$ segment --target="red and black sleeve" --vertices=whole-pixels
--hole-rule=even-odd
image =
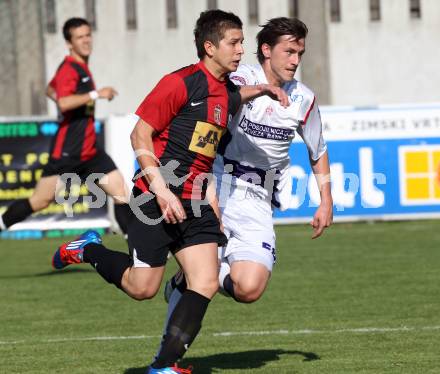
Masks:
[[[68,63],[64,63],[58,70],[54,77],[49,84],[55,89],[56,93],[58,99],[64,97],[76,94],[77,87],[79,79],[79,75],[75,69]]]
[[[161,132],[168,126],[173,118],[178,114],[180,110],[185,104],[187,100],[187,90],[183,80],[176,74],[169,74],[162,78],[153,90],[145,98],[136,111],[136,114],[145,122],[152,126],[156,131]]]

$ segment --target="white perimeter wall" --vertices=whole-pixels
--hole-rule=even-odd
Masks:
[[[91,70],[98,88],[107,85],[112,85],[118,90],[119,96],[110,103],[100,100],[97,106],[97,117],[103,118],[111,114],[122,114],[134,112],[144,97],[163,75],[181,67],[198,61],[193,40],[193,28],[200,13],[206,9],[206,0],[178,0],[178,29],[167,29],[165,1],[145,0],[137,0],[138,29],[132,31],[126,29],[125,0],[98,0],[96,9],[97,17],[97,29],[94,33],[94,49],[90,62]],[[256,63],[255,53],[256,48],[255,37],[259,27],[249,26],[247,20],[247,0],[218,0],[218,6],[225,11],[231,11],[240,16],[245,25],[245,55],[243,62]],[[55,34],[45,34],[46,56],[46,70],[47,80],[50,80],[67,51],[61,32]],[[84,17],[84,0],[57,0],[57,27],[60,31],[65,20],[73,16]],[[260,24],[269,18],[287,15],[287,2],[283,0],[272,0],[270,1],[260,1]],[[56,107],[50,104],[50,115],[56,114]]]
[[[409,0],[381,0],[381,20],[376,22],[369,21],[369,0],[340,0],[342,21],[338,23],[331,23],[329,19],[329,0],[307,0],[316,2],[325,1],[328,32],[330,105],[374,105],[400,103],[417,103],[438,101],[440,82],[439,68],[440,64],[440,0],[421,0],[422,19],[410,19]],[[164,74],[197,61],[193,38],[193,27],[201,11],[205,10],[207,0],[178,0],[178,29],[167,29],[165,0],[137,0],[138,29],[133,31],[126,30],[125,0],[96,0],[97,29],[94,35],[95,46],[90,65],[98,87],[113,85],[121,94],[111,103],[100,101],[97,106],[97,116],[103,118],[109,115],[133,112],[143,98]],[[218,6],[222,9],[236,13],[244,21],[245,43],[245,54],[243,62],[255,63],[255,36],[259,28],[248,23],[247,0],[218,0]],[[52,76],[67,51],[61,32],[44,35],[47,81]],[[56,0],[58,31],[66,19],[73,16],[84,16],[84,0]],[[259,0],[260,23],[264,23],[268,18],[288,15],[288,0]],[[55,106],[51,103],[49,114],[55,115]],[[310,82],[314,88],[319,82]]]
[[[382,19],[376,23],[369,20],[369,0],[341,0],[342,23],[329,23],[329,54],[331,81],[331,96],[333,105],[371,105],[378,104],[439,101],[440,76],[439,72],[440,60],[440,0],[421,0],[422,19],[411,19],[409,12],[409,0],[381,0]]]

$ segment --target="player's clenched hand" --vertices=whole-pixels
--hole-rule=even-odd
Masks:
[[[289,99],[285,91],[280,87],[275,86],[268,84],[263,84],[262,87],[264,94],[268,95],[269,96],[273,99],[279,101],[281,106],[285,107],[289,107]]]
[[[116,90],[112,87],[103,87],[97,91],[99,96],[99,98],[104,98],[109,100],[110,101],[118,94]]]
[[[325,205],[321,204],[317,210],[310,224],[312,225],[313,231],[312,239],[318,238],[323,233],[324,229],[328,227],[332,224],[333,218],[333,209],[332,204]]]
[[[175,195],[168,189],[161,189],[161,191],[156,194],[156,198],[159,206],[161,210],[163,216],[166,223],[170,223],[174,224],[183,222],[186,218],[186,214],[184,209],[179,198]]]

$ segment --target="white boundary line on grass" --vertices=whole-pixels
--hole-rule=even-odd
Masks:
[[[369,334],[394,332],[435,331],[440,330],[440,326],[411,327],[403,326],[394,328],[390,327],[381,328],[377,327],[344,329],[326,330],[314,330],[310,329],[296,330],[283,330],[261,331],[246,331],[228,332],[212,333],[211,336],[216,337],[245,336],[283,335],[303,335],[326,334],[337,334],[346,333]],[[57,343],[83,341],[102,341],[125,340],[160,339],[161,335],[136,335],[134,336],[105,336],[89,337],[67,338],[32,340],[0,341],[0,345],[8,345],[32,343]],[[200,334],[203,336],[208,334]]]
[[[271,331],[227,332],[215,333],[211,335],[216,337],[239,336],[266,335],[301,335],[324,334],[352,333],[375,333],[398,332],[425,331],[431,331],[440,330],[440,326],[412,327],[401,326],[403,327],[389,328],[379,328],[375,327],[369,328],[335,329],[337,330],[313,330],[309,329],[299,330],[281,330]]]

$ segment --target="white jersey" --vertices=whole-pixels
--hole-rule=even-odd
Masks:
[[[244,104],[241,109],[232,120],[228,127],[231,137],[223,151],[223,157],[217,157],[215,169],[217,175],[225,164],[232,163],[234,167],[232,173],[236,178],[232,178],[232,184],[243,184],[249,187],[253,185],[258,189],[263,190],[262,185],[273,194],[272,203],[281,209],[286,209],[288,203],[284,197],[291,196],[288,190],[289,180],[288,170],[290,165],[289,150],[291,143],[297,133],[301,136],[308,149],[311,159],[318,160],[325,152],[327,147],[322,135],[322,125],[319,111],[313,92],[300,82],[294,79],[282,86],[288,95],[290,104],[287,108],[282,107],[278,102],[265,95]],[[252,85],[268,83],[263,68],[259,65],[249,65],[241,64],[237,71],[230,75],[230,79],[237,85]],[[279,181],[273,190],[273,183],[265,184],[264,177],[268,171],[279,175],[274,178]],[[239,176],[250,173],[255,172],[257,181],[252,180],[253,184],[246,182]]]

